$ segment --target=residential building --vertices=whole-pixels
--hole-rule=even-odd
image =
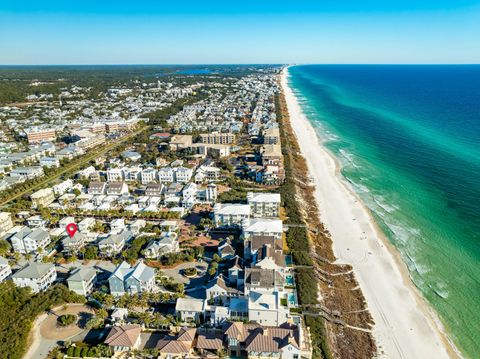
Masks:
[[[213,133],[206,133],[200,134],[200,141],[201,143],[210,144],[231,144],[235,142],[235,135],[232,133],[226,132],[228,133],[211,132]]]
[[[281,238],[283,232],[283,228],[282,221],[278,219],[254,218],[256,219],[249,219],[243,222],[243,236],[245,240],[249,240],[252,236],[272,236],[276,238]]]
[[[281,304],[281,298],[278,292],[269,293],[257,291],[250,291],[248,297],[248,311],[249,309],[248,317],[249,321],[255,322],[262,325],[269,326],[279,326],[285,323],[289,320],[289,308]]]
[[[156,347],[159,351],[158,359],[188,358],[193,354],[193,344],[195,340],[197,329],[195,328],[182,328],[179,333],[175,336],[166,336],[158,341]]]
[[[145,194],[146,196],[155,197],[160,197],[162,193],[164,185],[160,183],[148,183],[148,184],[146,187]]]
[[[33,230],[27,227],[23,227],[22,229],[11,236],[10,239],[13,248],[15,252],[23,254],[37,252],[41,249],[44,249],[50,242],[50,237],[49,233],[44,230],[40,228],[34,229]]]
[[[82,248],[85,246],[86,236],[82,233],[78,231],[72,236],[65,236],[63,240],[62,239],[62,244],[65,251],[69,253],[76,253]]]
[[[178,150],[187,148],[192,145],[192,136],[190,135],[174,135],[171,139],[169,145],[171,150],[176,151]]]
[[[125,179],[124,170],[123,168],[112,168],[107,170],[107,181],[111,182],[114,181],[122,181]]]
[[[102,195],[105,193],[106,187],[106,182],[94,181],[89,183],[88,192],[88,194],[97,195]]]
[[[16,178],[20,178],[24,180],[32,179],[38,177],[43,176],[44,174],[43,168],[39,166],[31,166],[29,167],[18,167],[10,171],[10,176]]]
[[[37,144],[43,142],[51,141],[55,141],[56,137],[56,133],[55,129],[51,128],[39,129],[31,128],[33,129],[29,129],[25,130],[26,136],[27,134],[27,139],[30,144]]]
[[[178,298],[176,302],[175,308],[175,312],[177,319],[183,322],[199,322],[203,315],[205,308],[205,304],[203,299],[187,298]]]
[[[144,169],[141,173],[141,182],[142,184],[146,184],[157,181],[158,180],[157,171],[156,169],[152,168],[146,168],[148,169]]]
[[[247,192],[247,201],[250,206],[251,214],[254,217],[278,217],[281,202],[280,193],[271,193],[257,192],[259,193],[251,192]]]
[[[58,184],[53,186],[53,191],[56,196],[60,196],[64,194],[73,188],[74,184],[72,180],[70,179],[68,179]]]
[[[205,199],[208,203],[209,202],[215,203],[217,199],[218,194],[216,185],[212,183],[213,184],[208,184],[206,189],[205,192]]]
[[[2,236],[10,230],[13,226],[12,216],[11,213],[7,212],[0,212],[0,237]]]
[[[12,272],[11,268],[7,259],[1,256],[0,257],[0,283],[7,279],[11,274]]]
[[[126,324],[119,326],[112,326],[104,342],[106,344],[113,349],[114,353],[119,353],[134,350],[139,348],[141,341],[140,335],[143,328],[139,325],[133,324]]]
[[[147,266],[142,262],[138,262],[136,266],[132,267],[127,262],[122,262],[113,272],[108,280],[111,294],[116,296],[120,296],[126,293],[131,294],[153,291],[155,286],[155,272],[153,268]]]
[[[116,195],[120,196],[121,195],[127,194],[129,193],[128,186],[123,182],[108,182],[107,185],[106,189],[106,193],[109,195]]]
[[[77,268],[72,272],[70,276],[67,280],[68,288],[76,293],[81,295],[86,296],[91,293],[95,285],[97,276],[96,270],[93,268]]]
[[[280,132],[278,127],[268,127],[264,132],[263,136],[264,140],[264,144],[279,144],[280,142]]]
[[[99,241],[98,246],[101,253],[107,256],[113,256],[121,252],[127,242],[133,238],[133,232],[124,230],[117,234],[111,234],[104,238]]]
[[[57,274],[54,265],[49,263],[30,262],[24,267],[12,275],[12,279],[15,285],[22,287],[30,287],[34,293],[37,293],[45,290],[53,284],[57,278]]]
[[[60,162],[58,158],[54,157],[42,157],[39,162],[40,166],[45,167],[51,168],[60,167]]]
[[[247,204],[225,203],[217,203],[214,207],[214,221],[217,227],[241,227],[244,221],[248,219],[250,215],[250,206]]]
[[[51,204],[55,200],[55,196],[52,188],[44,188],[37,191],[30,195],[30,198],[32,202],[32,208],[46,207]]]

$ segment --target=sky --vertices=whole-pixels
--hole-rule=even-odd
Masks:
[[[85,64],[164,64],[331,63],[480,63],[480,1],[456,0],[425,0],[421,1],[399,0],[320,0],[313,1],[297,0],[192,1],[107,0],[0,0],[0,65]]]

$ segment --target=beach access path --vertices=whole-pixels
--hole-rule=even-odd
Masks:
[[[288,67],[281,74],[281,82],[288,108],[290,121],[298,140],[302,154],[306,159],[310,175],[316,187],[316,196],[321,220],[332,235],[334,251],[339,263],[351,264],[375,322],[373,333],[378,346],[379,358],[418,359],[431,358],[440,359],[445,358],[458,357],[454,349],[442,331],[438,318],[416,289],[408,276],[407,270],[396,251],[376,226],[368,210],[353,192],[346,181],[342,178],[335,160],[322,145],[314,129],[303,113],[292,90],[288,86]]]

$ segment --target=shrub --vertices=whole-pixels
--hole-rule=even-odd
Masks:
[[[77,318],[77,316],[72,314],[66,314],[59,316],[57,319],[57,323],[61,326],[68,326],[76,322]]]

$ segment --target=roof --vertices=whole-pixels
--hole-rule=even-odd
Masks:
[[[268,219],[261,218],[257,219],[252,219],[246,222],[244,230],[245,232],[264,233],[279,233],[283,232],[283,228],[282,221],[278,219]]]
[[[12,278],[30,278],[37,279],[41,278],[53,268],[54,270],[54,264],[45,263],[31,262],[24,267],[18,271],[14,274],[13,274]]]
[[[268,327],[263,327],[255,323],[251,323],[245,324],[241,322],[229,322],[224,327],[224,333],[229,337],[245,343],[245,349],[249,352],[279,352],[279,350],[290,343],[291,344],[298,348],[299,338],[298,328],[296,326]]]
[[[89,281],[94,277],[96,276],[96,272],[95,269],[91,268],[79,268],[75,270],[74,270],[71,275],[68,279],[68,281]]]
[[[141,326],[132,324],[128,324],[121,326],[116,326],[112,327],[106,339],[105,338],[105,343],[111,346],[118,346],[133,347],[140,335],[141,331]]]
[[[255,235],[251,237],[250,242],[251,251],[253,252],[264,247],[264,245],[268,244],[273,247],[277,250],[282,250],[282,243],[281,239],[278,239],[273,236],[272,236]]]
[[[191,349],[197,330],[196,328],[182,328],[178,334],[174,337],[168,336],[162,339],[160,339],[156,346],[160,351],[162,353],[189,353]]]
[[[218,203],[214,206],[214,210],[215,214],[228,215],[249,215],[250,213],[250,207],[248,204],[226,203]]]
[[[281,197],[279,193],[250,192],[248,192],[247,195],[247,200],[250,204],[250,202],[255,202],[280,203],[281,201]]]
[[[222,335],[211,334],[207,333],[203,333],[198,335],[197,340],[195,347],[199,349],[214,350],[218,350],[223,348]]]
[[[204,300],[200,299],[190,298],[178,298],[176,303],[175,310],[178,311],[186,311],[203,312],[204,308]]]

